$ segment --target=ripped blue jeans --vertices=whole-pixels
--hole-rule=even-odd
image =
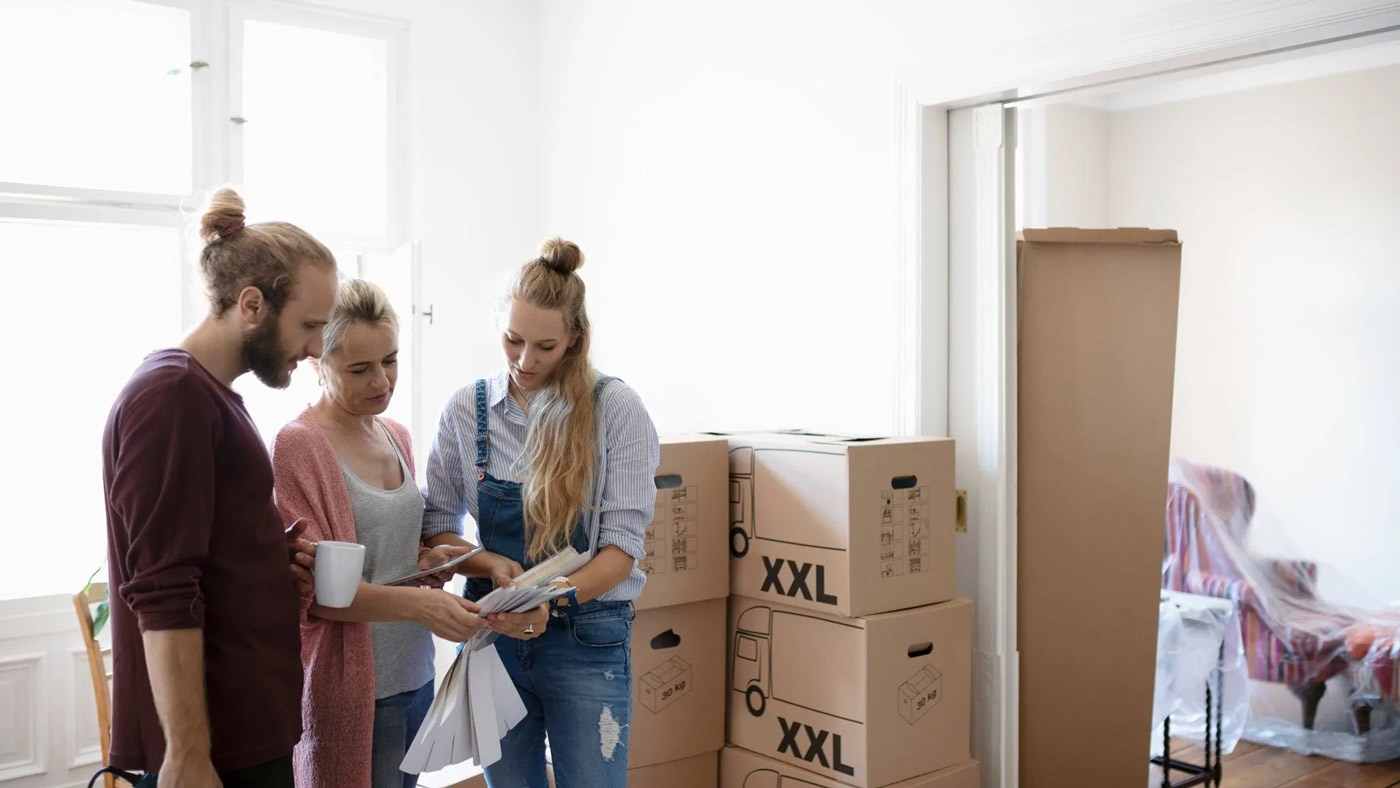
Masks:
[[[527,717],[503,739],[501,760],[484,770],[490,788],[547,788],[544,743],[547,734],[557,788],[625,788],[627,781],[627,750],[632,694],[630,637],[635,613],[631,603],[591,601],[562,617],[551,617],[543,635],[526,642],[502,636],[494,643],[527,708]]]

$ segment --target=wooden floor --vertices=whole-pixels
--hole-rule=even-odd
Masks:
[[[1390,788],[1400,785],[1400,760],[1374,764],[1354,764],[1313,756],[1303,756],[1287,750],[1265,747],[1241,740],[1232,753],[1224,757],[1222,788]],[[1203,763],[1203,754],[1201,750],[1184,742],[1173,745],[1173,757],[1191,763]],[[1149,777],[1148,788],[1160,788],[1162,779],[1161,768],[1153,766]],[[1184,775],[1172,774],[1174,781]]]

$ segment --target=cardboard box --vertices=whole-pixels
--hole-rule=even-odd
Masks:
[[[639,699],[642,705],[655,714],[660,714],[673,703],[694,689],[694,671],[692,666],[681,657],[677,656],[641,677]]]
[[[739,597],[730,597],[728,736],[731,744],[823,775],[842,784],[872,788],[932,772],[970,759],[971,663],[972,604],[962,600],[854,619]]]
[[[945,601],[954,597],[954,533],[956,506],[954,484],[954,442],[945,438],[860,439],[799,433],[734,433],[729,436],[731,593],[850,617],[870,615]]]
[[[633,768],[680,760],[723,748],[725,732],[725,681],[726,599],[716,599],[684,605],[639,611],[634,622],[632,644],[633,704],[629,734],[629,766]]]
[[[681,760],[629,769],[627,779],[628,788],[715,788],[718,784],[719,752],[710,752]]]
[[[627,784],[630,788],[715,788],[718,784],[718,752],[711,752],[675,761],[628,769]],[[557,786],[552,764],[546,763],[546,773],[550,788]],[[480,787],[487,788],[483,777]]]
[[[1018,247],[1019,285],[1017,512],[1020,772],[1023,785],[1043,784],[1047,775],[1073,775],[1076,785],[1142,785],[1144,730],[1150,732],[1172,413],[1181,248],[1174,230],[1026,230]],[[1093,702],[1086,702],[1086,680],[1092,688]]]
[[[674,436],[661,439],[660,462],[656,475],[657,492],[654,519],[647,527],[644,543],[646,555],[638,564],[647,575],[647,582],[636,604],[638,610],[651,609],[726,597],[729,591],[729,564],[727,550],[727,515],[728,465],[726,440],[712,436]]]
[[[818,774],[767,758],[743,749],[730,746],[720,753],[720,788],[845,788],[844,784]],[[941,770],[896,783],[887,788],[980,788],[980,763],[974,759]]]

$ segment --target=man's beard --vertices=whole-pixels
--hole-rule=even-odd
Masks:
[[[285,367],[290,360],[284,356],[280,346],[278,326],[278,315],[268,314],[258,324],[250,334],[243,340],[242,355],[243,366],[250,371],[266,386],[276,389],[285,389],[290,385],[292,372]]]

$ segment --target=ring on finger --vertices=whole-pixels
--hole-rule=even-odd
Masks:
[[[534,628],[533,624],[530,624],[523,630],[524,634],[534,634]]]

